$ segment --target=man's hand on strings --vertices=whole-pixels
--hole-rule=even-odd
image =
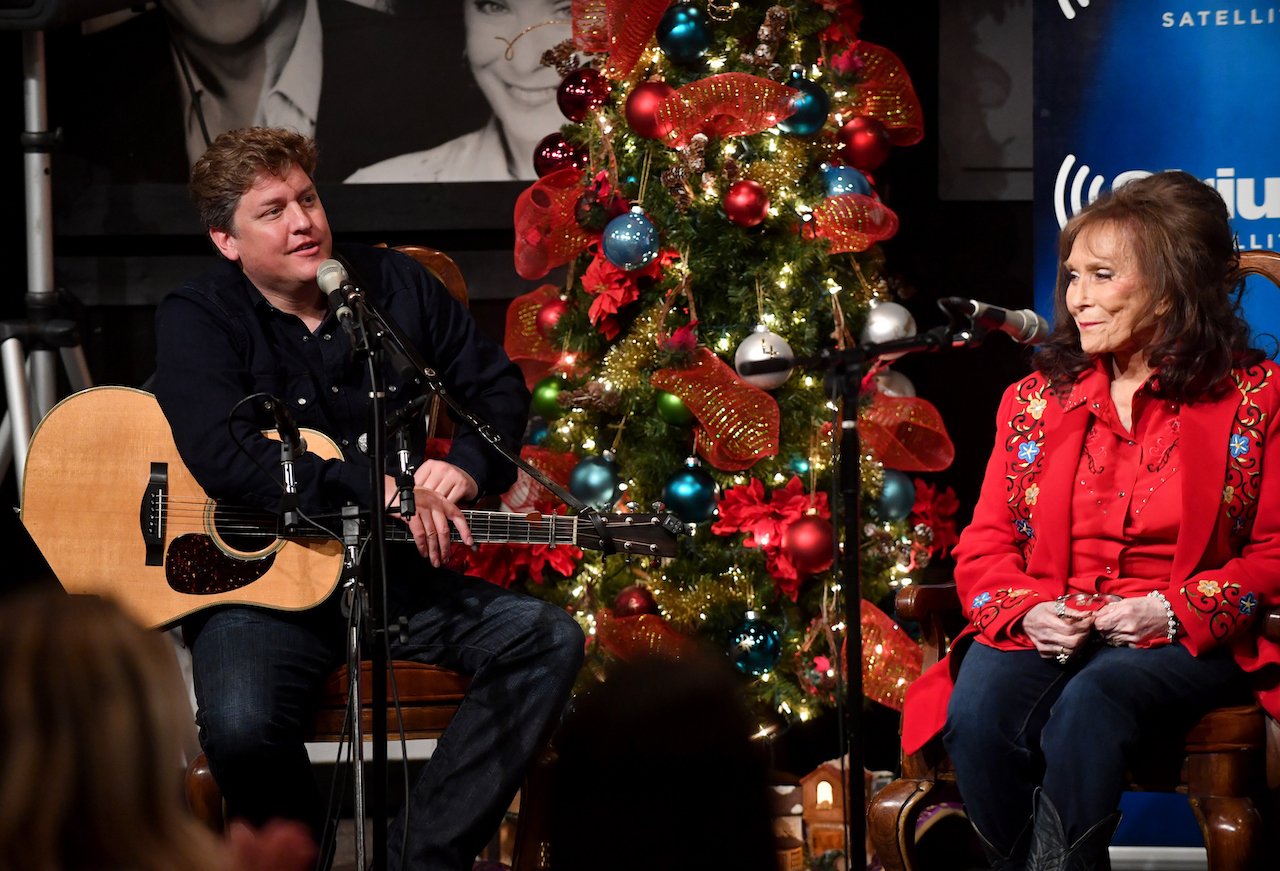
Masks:
[[[451,525],[456,528],[463,543],[469,547],[474,544],[465,516],[455,502],[443,497],[436,490],[420,485],[415,474],[414,498],[416,510],[414,516],[406,520],[419,553],[430,561],[433,566],[440,567],[447,562],[451,549]],[[398,490],[394,478],[388,476],[385,480],[385,492],[386,504],[393,510],[398,509]],[[472,479],[458,470],[459,474]]]

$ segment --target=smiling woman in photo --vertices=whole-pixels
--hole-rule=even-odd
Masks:
[[[400,155],[360,169],[346,180],[355,183],[518,180],[534,180],[533,154],[536,143],[566,122],[556,103],[556,91],[561,78],[555,69],[539,63],[543,53],[570,36],[570,4],[564,0],[464,0],[465,52],[470,71],[492,110],[492,116],[482,127],[430,149]]]

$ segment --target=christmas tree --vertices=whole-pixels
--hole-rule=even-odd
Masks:
[[[908,335],[916,328],[905,308],[892,301],[877,243],[894,235],[898,218],[877,194],[875,173],[895,149],[922,137],[921,111],[905,69],[889,50],[858,39],[861,11],[854,0],[795,0],[789,3],[573,0],[573,38],[543,58],[563,75],[557,100],[569,123],[539,144],[534,159],[540,179],[521,195],[516,210],[516,268],[533,280],[563,267],[564,278],[515,300],[508,313],[506,346],[530,382],[536,416],[523,455],[594,508],[610,512],[672,511],[688,526],[672,559],[618,558],[564,546],[485,546],[467,557],[472,571],[562,604],[576,615],[591,639],[588,675],[610,657],[657,651],[675,655],[700,642],[724,652],[747,675],[762,710],[805,720],[836,699],[845,614],[832,523],[835,401],[824,392],[823,374],[792,365],[823,350]],[[882,368],[870,374],[862,410],[863,598],[875,603],[952,542],[954,500],[906,473],[941,469],[950,461],[950,443],[935,412],[899,373]],[[867,605],[862,622],[871,696],[892,705],[918,670],[918,652],[887,616]],[[564,512],[524,474],[503,502],[510,511]]]

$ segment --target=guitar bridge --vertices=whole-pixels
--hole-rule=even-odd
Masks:
[[[165,509],[168,487],[168,463],[152,462],[149,480],[141,501],[139,518],[141,533],[146,547],[145,556],[145,564],[149,566],[164,566],[164,542],[166,527]]]

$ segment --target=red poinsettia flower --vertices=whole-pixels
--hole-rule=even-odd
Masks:
[[[803,481],[794,475],[784,487],[773,490],[766,503],[763,485],[759,479],[753,479],[745,485],[725,489],[718,506],[719,518],[712,528],[713,533],[723,535],[745,532],[743,547],[760,549],[766,560],[767,569],[777,582],[778,589],[794,601],[798,595],[803,578],[782,546],[785,530],[812,509],[816,515],[825,519],[830,516],[828,494],[821,492],[811,495],[805,493]]]
[[[919,478],[914,479],[916,498],[908,521],[913,525],[927,525],[933,530],[933,540],[930,550],[931,554],[943,557],[947,555],[958,540],[955,517],[960,506],[958,498],[952,488],[948,487],[943,491],[938,491],[936,487]]]

